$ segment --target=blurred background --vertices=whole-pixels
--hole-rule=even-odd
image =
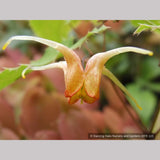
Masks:
[[[159,118],[160,120],[159,111],[160,105],[159,101],[160,97],[160,70],[159,66],[160,62],[160,32],[158,28],[160,21],[146,21],[98,20],[86,21],[80,20],[33,20],[29,21],[0,21],[0,45],[1,49],[7,39],[15,35],[34,35],[59,42],[71,48],[76,43],[78,46],[75,51],[81,59],[84,66],[89,58],[96,53],[107,51],[116,48],[126,46],[134,46],[152,50],[155,56],[143,56],[139,54],[131,53],[125,53],[111,58],[105,65],[125,86],[143,109],[144,110],[138,110],[135,105],[111,80],[104,76],[101,81],[100,92],[100,99],[93,104],[89,104],[77,102],[73,105],[69,105],[64,95],[65,88],[63,72],[59,69],[51,69],[43,71],[35,71],[27,75],[25,80],[21,78],[4,88],[0,87],[0,139],[17,139],[24,140],[35,139],[39,140],[46,139],[50,140],[55,139],[73,139],[77,140],[82,139],[90,139],[87,134],[92,133],[122,134],[131,133],[141,134],[153,132],[157,134],[155,139],[160,139],[159,132],[160,125]],[[50,47],[31,41],[13,41],[5,51],[1,50],[0,57],[0,68],[1,74],[4,70],[4,67],[10,68],[15,67],[19,67],[19,64],[33,64],[36,66],[47,64],[51,62],[63,60],[63,56]],[[93,34],[89,34],[96,28],[104,26],[109,27],[105,30],[100,30]],[[5,85],[5,80],[1,80],[2,74],[0,75],[0,83]]]

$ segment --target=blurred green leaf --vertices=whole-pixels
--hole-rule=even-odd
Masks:
[[[40,66],[48,64],[55,61],[56,59],[62,57],[62,54],[57,51],[54,49],[50,47],[49,47],[47,48],[46,49],[44,54],[39,60],[33,61],[32,60],[31,65],[34,66]]]
[[[150,125],[151,119],[152,116],[155,110],[156,105],[157,101],[156,97],[152,92],[147,90],[143,90],[138,84],[134,83],[130,84],[129,85],[128,83],[127,88],[131,94],[137,101],[139,105],[144,109],[140,110],[139,110],[132,101],[128,98],[128,99],[132,105],[139,115],[143,123],[148,127]]]
[[[74,38],[72,37],[67,38],[69,39],[64,39],[61,43],[70,48],[71,47],[72,47],[74,40]]]
[[[108,29],[110,27],[108,27],[104,25],[103,25],[99,28],[94,28],[92,31],[88,32],[88,34],[84,37],[82,38],[70,48],[74,49],[79,48],[82,46],[82,45],[87,39],[95,34],[101,33]]]
[[[4,71],[0,72],[0,90],[1,90],[9,85],[13,83],[22,76],[22,73],[25,68],[29,66],[30,65],[21,65],[21,66],[14,68],[6,68]],[[34,61],[31,62],[31,66],[41,66],[45,65],[54,61],[58,58],[62,57],[62,55],[58,52],[52,48],[50,47],[49,47],[45,50],[45,54],[38,60]],[[28,69],[25,74],[25,75],[31,72],[31,71],[32,70]]]
[[[78,24],[82,21],[78,20],[66,20],[67,24],[71,26],[72,28],[76,28],[74,27],[78,26]]]
[[[160,20],[131,20],[132,25],[136,27],[140,26],[139,25],[139,24],[143,24],[154,25],[160,25]]]
[[[104,25],[103,25],[99,28],[94,28],[92,31],[88,32],[88,35],[91,36],[95,34],[101,33],[108,29],[109,28],[111,28]]]
[[[160,93],[160,83],[151,82],[141,78],[138,78],[136,81],[137,84],[144,88],[144,87],[153,91],[156,92]]]
[[[153,91],[160,93],[160,83],[152,83],[154,82],[150,83],[152,82],[148,82],[146,85],[147,88],[152,90]]]
[[[23,70],[28,66],[26,65],[21,65],[21,66],[14,68],[8,68],[1,72],[0,73],[0,90],[1,90],[14,82],[19,78],[21,77],[21,74]],[[26,74],[32,71],[28,70],[26,73]]]
[[[149,30],[153,29],[152,28],[152,26],[151,25],[141,24],[139,26],[134,33],[135,34],[139,34],[144,31]]]
[[[158,32],[160,33],[160,26],[151,25],[141,24],[139,26],[134,33],[135,34],[140,34],[141,32],[149,30],[153,31]]]
[[[159,60],[155,57],[151,57],[144,59],[142,63],[141,64],[139,72],[139,74],[140,72],[139,77],[141,77],[142,79],[151,80],[159,76],[160,76],[160,67],[158,66],[159,62]]]
[[[160,20],[134,20],[132,21],[131,21],[134,26],[137,27],[138,27],[134,33],[135,34],[140,34],[141,32],[149,30],[154,31],[160,33]]]
[[[114,57],[113,57],[107,61],[106,65],[105,63],[106,68],[107,68],[112,71],[116,74],[122,74],[126,72],[128,70],[129,66],[129,62],[128,55],[126,54],[122,54],[118,55]]]
[[[69,32],[71,29],[71,28],[67,23],[67,21],[63,20],[31,20],[30,23],[30,25],[33,30],[37,36],[48,39],[58,42],[61,42],[68,37]]]

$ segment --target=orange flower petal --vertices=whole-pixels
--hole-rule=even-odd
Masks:
[[[134,52],[146,55],[152,55],[154,54],[150,51],[143,49],[142,49],[135,47],[122,47],[120,48],[114,49],[106,52],[100,53],[97,54],[90,58],[88,62],[87,63],[85,71],[85,75],[84,88],[86,92],[87,95],[93,98],[97,99],[99,96],[99,88],[101,77],[103,67],[106,62],[112,57],[119,54],[126,52]]]
[[[67,67],[65,77],[66,88],[65,95],[66,97],[70,97],[74,95],[82,87],[84,80],[84,72],[82,67],[80,58],[77,55],[74,51],[67,47],[59,43],[49,40],[37,37],[31,36],[15,36],[13,37],[12,37],[7,41],[3,47],[3,51],[11,42],[11,41],[16,40],[30,40],[38,42],[44,44],[53,48],[57,50],[63,54],[65,59],[67,63]]]

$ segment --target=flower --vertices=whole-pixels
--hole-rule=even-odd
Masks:
[[[59,68],[63,69],[65,78],[65,85],[66,89],[65,92],[65,96],[69,98],[69,99],[68,103],[73,104],[76,102],[80,99],[85,102],[88,103],[92,103],[96,101],[99,97],[99,87],[102,74],[106,75],[121,88],[123,92],[125,92],[136,104],[139,109],[141,109],[141,108],[136,101],[129,93],[127,90],[121,83],[109,70],[104,67],[104,64],[112,57],[119,54],[126,52],[132,52],[139,53],[145,55],[153,55],[153,52],[143,49],[135,47],[124,47],[118,48],[108,51],[101,53],[96,54],[89,59],[86,65],[86,69],[83,69],[80,58],[77,55],[73,50],[59,43],[49,40],[37,37],[31,36],[15,36],[13,37],[12,37],[7,41],[3,47],[3,51],[5,49],[12,40],[31,40],[36,41],[51,47],[57,50],[63,54],[64,56],[65,61],[56,62],[54,63],[43,66],[38,67],[28,66],[22,73],[22,77],[25,77],[25,73],[27,69],[36,70],[41,70],[53,68]]]

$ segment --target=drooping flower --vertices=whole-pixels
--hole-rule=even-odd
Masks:
[[[74,51],[63,45],[59,43],[53,41],[40,38],[36,37],[28,36],[14,36],[9,39],[3,47],[3,51],[6,48],[9,43],[13,40],[31,40],[39,42],[47,45],[57,50],[63,54],[66,61],[67,62],[63,62],[53,63],[53,64],[38,68],[39,67],[34,67],[30,69],[35,70],[42,70],[52,68],[59,68],[63,69],[65,77],[65,81],[66,87],[65,96],[67,97],[71,97],[80,90],[80,89],[83,85],[84,77],[84,73],[80,58],[78,57]],[[23,72],[23,78],[25,72]]]
[[[83,69],[80,58],[77,55],[73,50],[59,43],[49,40],[37,37],[29,36],[14,36],[9,39],[4,46],[3,49],[4,50],[12,40],[31,40],[36,41],[51,47],[57,50],[63,54],[64,56],[65,61],[62,61],[49,64],[44,66],[36,67],[30,66],[25,70],[22,73],[22,77],[25,77],[25,73],[28,68],[32,70],[42,70],[54,68],[59,68],[63,69],[65,78],[65,86],[66,84],[65,96],[69,98],[69,103],[72,104],[79,100],[80,99],[88,103],[92,103],[96,101],[99,97],[99,88],[101,77],[102,73],[103,74],[107,76],[122,89],[122,91],[128,95],[136,104],[139,109],[141,109],[141,108],[136,101],[129,93],[127,90],[121,83],[108,69],[104,67],[104,64],[112,57],[119,54],[127,52],[132,52],[139,53],[145,55],[153,55],[153,52],[143,49],[135,47],[124,47],[118,48],[108,51],[101,53],[96,54],[89,59],[86,65],[86,69]]]

